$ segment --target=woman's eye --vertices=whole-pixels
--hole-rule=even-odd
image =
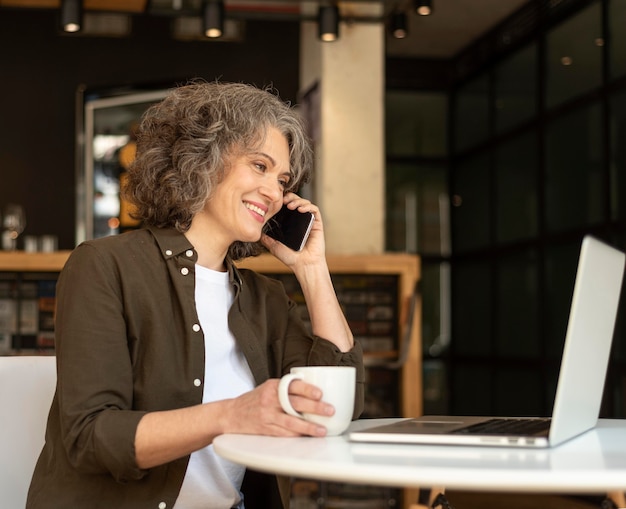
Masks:
[[[267,170],[267,166],[263,163],[258,162],[253,164],[255,165],[255,166],[259,171],[264,172]]]

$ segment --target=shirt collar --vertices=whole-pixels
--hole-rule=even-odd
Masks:
[[[184,234],[173,228],[159,228],[150,226],[148,228],[158,244],[161,253],[165,260],[184,254],[195,262],[197,258],[197,255],[193,246]],[[189,256],[189,251],[193,252],[193,256]]]
[[[190,260],[195,264],[197,260],[197,254],[194,247],[189,241],[185,235],[173,228],[159,228],[151,226],[147,228],[152,234],[158,244],[161,254],[165,260],[180,256],[181,255]],[[237,268],[231,259],[227,257],[225,260],[225,265],[229,274],[229,278],[232,284],[236,286],[238,290],[241,288],[242,280]]]

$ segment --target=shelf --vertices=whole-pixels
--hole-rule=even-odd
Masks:
[[[364,352],[364,356],[373,358],[382,359],[393,359],[398,357],[399,353],[396,349],[391,351],[368,351]]]
[[[327,263],[333,273],[372,273],[384,274],[389,273],[394,274],[401,273],[417,278],[419,273],[419,266],[415,255],[399,253],[387,253],[385,254],[357,255],[342,255],[330,254],[326,255]],[[252,269],[262,273],[289,272],[288,268],[273,256],[268,254],[263,254],[259,256],[248,258],[236,263],[240,267]]]
[[[328,265],[332,267],[333,272],[341,273],[360,272],[387,273],[406,272],[408,268],[412,268],[413,276],[417,276],[418,267],[413,256],[401,254],[383,254],[379,255],[368,255],[359,259],[359,263],[355,265],[355,256],[349,255],[327,255]],[[64,265],[71,252],[69,249],[50,253],[27,253],[23,251],[0,251],[0,271],[60,271]],[[271,255],[264,254],[257,257],[249,258],[237,263],[238,266],[252,268],[260,272],[289,272],[288,268]]]
[[[8,272],[58,272],[62,269],[68,258],[71,251],[58,251],[50,253],[28,253],[21,251],[0,251],[0,270]]]

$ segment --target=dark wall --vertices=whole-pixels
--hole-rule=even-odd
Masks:
[[[284,99],[296,102],[299,77],[299,24],[283,22],[247,22],[245,42],[174,41],[170,36],[170,20],[166,17],[134,16],[132,37],[122,39],[59,35],[56,11],[0,9],[0,211],[9,202],[21,203],[25,208],[27,219],[25,234],[39,235],[49,233],[58,234],[60,249],[74,248],[75,210],[75,129],[76,93],[79,87],[96,88],[155,84],[168,87],[195,77],[254,83],[259,86],[273,84]]]

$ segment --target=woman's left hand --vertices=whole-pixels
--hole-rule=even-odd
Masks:
[[[313,334],[326,339],[335,344],[340,351],[348,353],[354,346],[354,339],[337,298],[333,285],[325,255],[325,244],[323,226],[320,212],[317,206],[293,193],[289,193],[284,196],[284,206],[304,212],[312,212],[315,218],[308,241],[303,249],[297,252],[264,234],[261,238],[261,242],[268,248],[270,252],[289,267],[295,275],[303,292],[310,320]]]
[[[261,242],[271,253],[288,266],[292,267],[298,264],[308,265],[317,263],[324,260],[325,256],[325,244],[321,214],[318,207],[308,200],[299,196],[294,193],[287,193],[284,197],[284,207],[301,212],[311,212],[314,216],[314,220],[309,237],[303,249],[298,252],[291,249],[280,242],[272,238],[265,234],[261,235]]]

